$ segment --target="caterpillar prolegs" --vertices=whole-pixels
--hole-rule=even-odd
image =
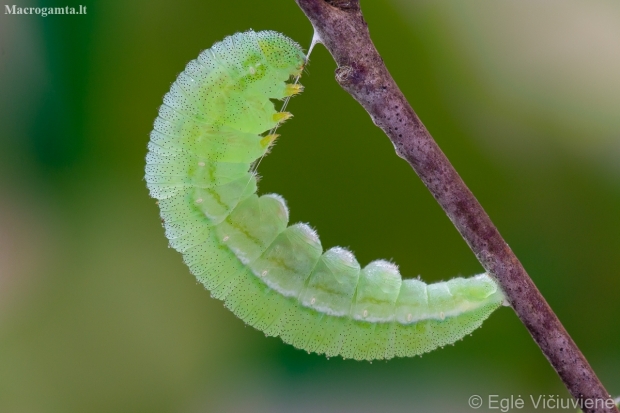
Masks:
[[[181,253],[190,270],[211,293],[248,324],[308,352],[368,360],[417,355],[457,341],[477,328],[503,302],[503,295],[494,281],[486,274],[427,285],[416,279],[402,279],[395,265],[381,259],[361,268],[351,251],[338,247],[324,251],[317,233],[304,223],[288,226],[288,211],[284,198],[274,194],[257,196],[256,177],[250,166],[266,153],[277,135],[266,133],[291,116],[288,112],[276,112],[270,99],[283,99],[302,91],[301,86],[285,82],[301,74],[306,58],[298,44],[281,34],[273,31],[248,31],[225,38],[189,63],[166,94],[150,136],[145,177],[151,196],[157,199],[169,244]]]

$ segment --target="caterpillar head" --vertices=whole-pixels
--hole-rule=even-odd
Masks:
[[[259,46],[264,54],[269,64],[278,69],[290,70],[288,74],[296,76],[301,74],[306,58],[300,46],[294,41],[278,32],[272,31],[263,31],[256,33]]]

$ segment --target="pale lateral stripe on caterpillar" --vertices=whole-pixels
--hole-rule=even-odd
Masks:
[[[165,96],[149,142],[145,178],[152,197],[158,199],[166,234],[172,247],[180,251],[191,272],[219,299],[244,321],[269,335],[276,335],[299,348],[332,356],[367,360],[417,355],[454,342],[477,328],[503,302],[503,295],[494,281],[486,274],[427,285],[416,279],[402,280],[396,266],[386,261],[374,261],[362,269],[351,252],[339,247],[324,252],[316,232],[304,223],[288,226],[288,211],[284,199],[275,194],[256,196],[256,179],[250,165],[266,153],[276,136],[261,136],[289,117],[288,113],[276,112],[270,99],[283,99],[301,91],[301,87],[285,83],[302,72],[306,57],[294,41],[274,31],[248,31],[225,38],[190,62]]]

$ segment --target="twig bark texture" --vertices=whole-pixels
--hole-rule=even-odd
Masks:
[[[561,378],[571,394],[586,407],[589,401],[599,401],[598,405],[584,411],[602,413],[618,413],[618,408],[606,406],[601,408],[602,401],[609,399],[609,395],[575,344],[484,210],[462,180],[417,116],[392,78],[373,44],[359,6],[359,0],[295,0],[312,23],[316,32],[337,63],[336,81],[366,109],[375,124],[383,130],[394,144],[397,154],[411,165],[457,228],[487,272],[496,279],[505,293],[510,304]]]

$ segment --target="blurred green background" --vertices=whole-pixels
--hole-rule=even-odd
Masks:
[[[0,13],[0,413],[135,412],[363,412],[470,411],[466,400],[473,394],[568,396],[562,384],[511,309],[502,308],[476,333],[454,346],[416,358],[370,363],[308,355],[246,326],[197,284],[176,252],[168,249],[154,201],[149,198],[142,176],[148,136],[163,96],[185,64],[222,37],[251,28],[280,30],[307,47],[313,28],[292,0],[236,1],[85,1],[87,16],[17,16]],[[361,2],[375,42],[391,72],[429,130],[472,189],[612,394],[620,394],[620,63],[620,2],[599,0],[471,0],[366,0]],[[283,193],[292,211],[291,221],[309,222],[318,229],[324,246],[350,246],[362,264],[378,258],[394,259],[404,274],[434,281],[483,271],[435,201],[369,117],[333,80],[334,62],[322,46],[318,46],[302,81],[307,90],[288,106],[296,117],[282,128],[278,144],[260,166],[262,192]],[[66,6],[73,2],[14,2],[19,6]]]

